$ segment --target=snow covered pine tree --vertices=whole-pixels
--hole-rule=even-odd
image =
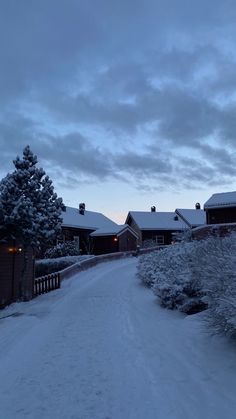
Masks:
[[[16,157],[13,162],[15,166],[15,171],[9,174],[0,181],[0,238],[20,239],[25,246],[31,246],[38,249],[43,244],[52,242],[60,233],[62,220],[61,213],[65,208],[62,199],[58,198],[51,181],[42,168],[36,167],[37,163],[37,156],[32,153],[28,145],[23,151],[23,158]]]

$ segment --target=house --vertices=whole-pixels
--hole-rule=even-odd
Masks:
[[[236,223],[236,191],[231,192],[217,193],[212,195],[205,204],[204,208],[206,212],[207,224],[213,224],[232,223]]]
[[[206,215],[206,226],[198,227],[193,230],[193,237],[199,240],[214,235],[220,236],[224,236],[228,234],[233,231],[236,231],[236,191],[231,192],[217,193],[212,195],[205,204],[204,208]]]
[[[62,227],[62,236],[61,241],[66,241],[79,240],[82,253],[87,253],[89,249],[88,248],[90,245],[90,233],[101,228],[113,228],[117,226],[117,224],[101,213],[98,212],[88,211],[85,208],[85,204],[81,203],[78,208],[66,207],[66,211],[62,213],[63,220]]]
[[[174,212],[157,212],[155,207],[153,205],[150,212],[140,211],[130,211],[127,216],[126,223],[135,231],[138,236],[138,244],[142,245],[145,240],[151,240],[160,245],[166,245],[172,243],[172,236],[174,233],[181,232],[187,229],[188,225]]]
[[[188,227],[192,229],[206,224],[206,214],[204,210],[202,210],[199,203],[195,204],[195,209],[176,209],[175,212],[187,225]]]
[[[85,210],[85,204],[81,203],[78,208],[66,207],[66,211],[62,213],[63,218],[62,229],[62,236],[61,241],[79,240],[81,251],[83,253],[91,253],[95,254],[110,253],[120,251],[132,250],[136,249],[137,235],[129,226],[120,226],[101,213]]]
[[[107,253],[119,252],[136,250],[137,246],[138,235],[129,225],[126,224],[114,226],[110,228],[101,228],[90,234],[90,236],[92,239],[92,248],[95,255]]]

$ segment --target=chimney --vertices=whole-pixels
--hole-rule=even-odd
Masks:
[[[85,209],[85,203],[80,203],[79,206],[79,213],[82,215],[84,215]]]
[[[201,207],[200,203],[196,203],[195,206],[196,210],[200,210],[201,208]]]
[[[156,207],[154,206],[151,207],[151,212],[156,212]]]

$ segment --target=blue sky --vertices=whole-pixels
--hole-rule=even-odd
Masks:
[[[62,196],[66,205],[78,206],[79,202],[85,202],[87,209],[103,212],[119,222],[124,222],[128,210],[149,210],[152,204],[162,211],[173,210],[178,207],[193,208],[197,201],[203,204],[212,193],[235,190],[236,170],[236,70],[236,5],[234,1],[207,0],[203,1],[133,0],[92,0],[54,0],[2,0],[0,6],[0,144],[1,148],[0,173],[2,177],[13,168],[11,161],[28,143],[37,155],[40,163],[52,178],[58,195]]]

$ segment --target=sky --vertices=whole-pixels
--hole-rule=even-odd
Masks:
[[[123,223],[129,210],[149,211],[153,204],[160,211],[171,211],[177,208],[194,208],[197,201],[203,205],[213,192],[236,191],[236,0],[118,0],[0,0],[0,177],[14,169],[12,161],[29,144],[42,166],[53,181],[57,194],[62,197],[66,205],[77,207],[81,201],[86,203],[86,209],[101,212],[118,222]]]

